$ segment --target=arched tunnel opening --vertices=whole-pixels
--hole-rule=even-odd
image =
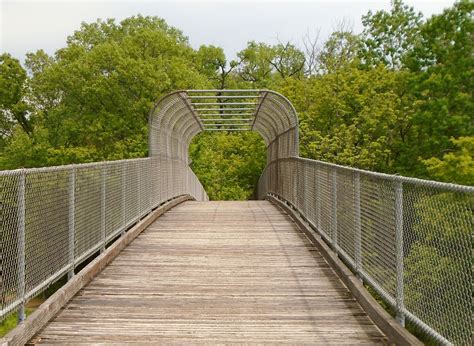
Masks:
[[[262,173],[266,164],[266,149],[264,140],[258,133],[251,131],[246,132],[203,132],[194,137],[189,148],[190,166],[201,182],[208,195],[210,200],[240,200],[257,199],[256,189],[258,180]]]
[[[265,166],[280,159],[298,156],[298,120],[296,112],[289,100],[279,93],[268,90],[256,90],[252,89],[236,90],[195,90],[177,91],[160,98],[150,113],[149,124],[149,155],[155,163],[153,168],[158,170],[165,165],[190,166],[201,182],[211,200],[240,200],[257,198],[256,187],[260,176]]]

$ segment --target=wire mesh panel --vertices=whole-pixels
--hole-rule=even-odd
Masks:
[[[68,270],[69,251],[68,230],[69,176],[70,172],[66,169],[43,169],[25,173],[25,190],[24,199],[26,214],[25,212],[24,247],[24,258],[25,292],[36,294],[46,288],[42,283],[51,277],[64,273]]]
[[[258,194],[263,199],[269,192],[290,203],[323,237],[356,273],[373,287],[397,313],[397,318],[402,324],[406,318],[430,335],[441,344],[471,344],[473,335],[472,318],[474,289],[472,259],[474,188],[470,187],[383,174],[344,167],[323,162],[294,157],[275,160],[267,165],[259,181]]]
[[[355,258],[355,234],[354,229],[356,216],[355,209],[355,194],[353,173],[345,170],[340,170],[336,172],[337,176],[336,182],[337,186],[336,190],[337,208],[336,210],[337,214],[337,243],[339,248],[350,258]]]
[[[16,308],[23,294],[20,291],[19,279],[20,253],[20,239],[22,236],[20,230],[24,230],[24,213],[22,216],[22,205],[24,202],[24,191],[25,175],[23,170],[18,170],[0,175],[0,201],[1,237],[0,263],[1,277],[1,302],[2,316]]]
[[[107,206],[113,205],[115,208],[106,208],[105,213],[105,234],[107,238],[116,235],[125,225],[125,201],[126,195],[122,184],[124,184],[126,180],[125,173],[123,169],[123,163],[119,161],[117,162],[110,162],[104,167],[106,171],[105,194],[105,202]]]
[[[198,200],[207,200],[207,196],[198,179],[185,163],[167,159],[160,162],[155,158],[138,159],[34,169],[26,169],[0,172],[0,204],[1,234],[0,253],[1,289],[0,296],[1,311],[0,316],[3,320],[8,314],[23,308],[27,300],[42,292],[50,285],[67,273],[72,277],[75,266],[106,247],[107,242],[166,200],[185,194],[189,194]],[[162,194],[162,172],[170,172],[173,164],[176,175],[167,174],[166,194]]]
[[[332,239],[332,226],[334,222],[333,217],[333,208],[332,210],[333,199],[331,195],[331,170],[329,166],[321,166],[318,170],[317,182],[318,192],[318,200],[319,227],[319,231],[324,235],[326,239]]]
[[[396,264],[395,251],[395,212],[396,208],[394,186],[393,182],[370,176],[362,175],[361,180],[361,195],[360,199],[362,236],[362,265],[363,271],[375,281],[384,294],[393,297],[396,295],[395,279]]]
[[[75,233],[75,258],[84,258],[88,256],[90,252],[95,250],[97,246],[100,246],[103,235],[102,222],[102,209],[103,187],[105,187],[105,181],[103,181],[102,170],[101,164],[89,164],[85,165],[78,165],[75,169],[75,206],[74,217],[75,223],[74,227]]]
[[[139,171],[138,176],[138,182],[139,204],[139,216],[146,214],[152,209],[151,196],[150,197],[151,189],[151,160],[143,159],[138,162],[138,167]],[[183,193],[180,191],[176,191],[177,196]]]
[[[472,254],[473,246],[473,225],[472,212],[474,208],[474,198],[472,194],[459,189],[451,189],[439,186],[421,185],[414,182],[404,182],[403,187],[404,231],[404,284],[405,308],[455,344],[468,344],[472,343],[473,279],[473,259]]]

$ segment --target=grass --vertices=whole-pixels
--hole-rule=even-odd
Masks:
[[[18,318],[18,313],[15,313],[8,317],[0,323],[0,337],[4,336],[13,329],[17,326]],[[31,314],[35,309],[36,311],[36,307],[32,308],[26,307],[25,312],[27,316]]]
[[[37,309],[42,302],[43,302],[53,294],[67,282],[67,276],[65,276],[52,285],[47,288],[46,291],[37,296],[29,301],[26,306],[25,311],[27,317]],[[4,337],[5,335],[16,327],[18,323],[18,313],[14,313],[2,321],[0,323],[0,337]]]

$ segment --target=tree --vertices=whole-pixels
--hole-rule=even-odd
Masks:
[[[434,157],[423,161],[427,168],[427,169],[431,176],[438,180],[467,185],[474,185],[474,162],[472,156],[474,152],[474,137],[461,137],[457,139],[452,138],[451,141],[456,148],[455,150],[445,153],[441,159]]]
[[[396,155],[394,150],[400,141],[400,127],[406,126],[406,120],[403,113],[399,108],[399,98],[396,92],[398,82],[396,78],[396,73],[380,66],[372,70],[368,71],[350,65],[342,68],[336,73],[326,74],[301,83],[290,85],[287,89],[295,89],[295,85],[300,89],[290,93],[283,89],[293,102],[300,115],[300,141],[301,155],[307,157],[336,163],[385,172],[392,172],[395,168]]]
[[[256,43],[254,40],[248,43],[246,48],[237,54],[241,61],[241,63],[238,68],[238,74],[244,81],[248,82],[257,87],[267,85],[272,77],[273,68],[270,62],[274,56],[274,51],[270,46],[264,43]]]
[[[28,116],[28,106],[25,99],[25,92],[27,80],[26,72],[22,67],[19,61],[8,54],[2,54],[0,57],[0,135],[3,146],[6,139],[11,136],[15,125],[19,125],[27,134],[31,134],[31,125]]]
[[[233,60],[228,64],[223,49],[219,47],[211,46],[213,45],[208,46],[202,45],[199,49],[196,55],[196,65],[199,71],[208,77],[213,83],[217,89],[224,89],[229,88],[229,81],[232,72],[241,62]]]
[[[273,58],[269,62],[273,67],[282,79],[292,77],[297,78],[301,78],[303,75],[305,63],[306,62],[304,53],[292,44],[288,42],[285,44],[280,43],[273,47],[274,53]]]
[[[255,188],[259,177],[263,171],[266,161],[266,155],[265,146],[262,138],[258,134],[253,132],[231,133],[220,132],[218,133],[202,133],[194,139],[190,149],[190,154],[192,161],[191,167],[201,181],[211,200],[225,200],[248,199],[253,197]]]
[[[390,13],[383,10],[375,13],[370,12],[361,18],[364,26],[363,35],[363,41],[364,47],[362,54],[366,63],[370,66],[374,66],[381,63],[392,69],[399,69],[403,67],[406,55],[412,51],[417,43],[422,17],[422,13],[415,13],[414,9],[404,4],[402,0],[393,0]]]
[[[304,47],[305,61],[305,73],[304,71],[305,76],[311,76],[317,73],[319,68],[318,61],[318,57],[320,53],[320,30],[318,30],[313,38],[308,31],[304,37],[303,36],[302,42]]]
[[[411,88],[410,92],[416,100],[411,107],[414,111],[413,120],[413,126],[409,140],[412,146],[418,149],[406,158],[412,162],[417,162],[417,166],[409,169],[414,175],[431,177],[425,170],[425,166],[422,161],[434,157],[440,158],[448,151],[453,150],[455,146],[451,139],[461,137],[472,136],[472,114],[474,114],[474,80],[473,76],[474,66],[474,42],[473,38],[474,26],[472,19],[474,4],[467,2],[459,2],[439,15],[431,17],[421,28],[419,43],[414,51],[410,54],[408,66],[412,71],[410,81]]]
[[[276,79],[301,78],[304,76],[304,70],[306,61],[304,53],[289,42],[285,44],[280,43],[272,46],[264,43],[258,43],[251,40],[246,48],[238,53],[240,60],[240,65],[237,70],[239,75],[244,81],[249,82],[255,87],[270,86]]]
[[[195,52],[180,31],[168,26],[162,19],[138,16],[127,19],[118,24],[111,20],[82,25],[81,29],[68,38],[68,46],[57,51],[53,58],[40,51],[27,57],[26,65],[31,72],[31,118],[35,125],[31,133],[31,145],[35,148],[49,148],[34,153],[28,149],[11,156],[12,148],[26,141],[20,133],[13,140],[14,145],[3,154],[3,167],[16,167],[20,161],[32,166],[145,156],[147,151],[147,128],[148,114],[157,97],[176,89],[200,88],[209,84],[193,63]]]
[[[324,45],[318,57],[319,64],[321,72],[328,74],[332,73],[336,73],[342,68],[352,65],[358,64],[358,55],[360,51],[360,47],[361,43],[360,38],[349,31],[337,31],[332,33]]]

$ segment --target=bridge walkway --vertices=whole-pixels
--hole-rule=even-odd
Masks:
[[[52,321],[31,340],[32,344],[149,343],[243,343],[334,344],[383,344],[387,342],[385,337],[369,318],[316,249],[289,218],[268,201],[243,201],[239,202],[186,202],[165,213],[136,238],[119,256],[69,302]]]

